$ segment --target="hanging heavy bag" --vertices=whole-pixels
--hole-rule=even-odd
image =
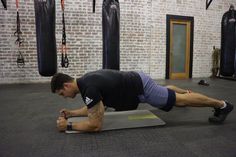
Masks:
[[[234,22],[234,53],[235,51],[234,56],[234,78],[236,78],[236,11],[234,8],[234,16],[231,20],[231,22]]]
[[[43,76],[51,76],[57,72],[57,51],[56,47],[55,30],[55,0],[34,0],[35,12],[36,30],[37,42],[37,46],[38,66],[39,74]]]
[[[103,2],[102,15],[103,43],[103,69],[112,69],[119,70],[120,68],[119,63],[120,65],[120,14],[119,1],[117,0],[104,0]]]
[[[230,10],[223,14],[222,21],[221,26],[222,24],[221,33],[221,50],[220,75],[225,76],[232,76],[235,72],[234,64],[236,64],[235,61],[236,40],[236,24],[235,20],[236,16],[236,11],[235,11],[233,6],[230,6]]]
[[[7,9],[7,1],[5,0],[1,0],[2,3],[5,9]]]

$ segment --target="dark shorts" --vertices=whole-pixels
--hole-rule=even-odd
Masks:
[[[138,96],[141,103],[147,103],[151,105],[167,112],[170,111],[175,104],[176,100],[176,96],[174,91],[167,88],[159,85],[153,80],[148,76],[141,72],[138,72],[142,80],[144,90],[144,94]]]

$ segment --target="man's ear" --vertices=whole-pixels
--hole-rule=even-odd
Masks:
[[[70,83],[69,82],[65,82],[63,85],[64,88],[69,88],[70,87]]]

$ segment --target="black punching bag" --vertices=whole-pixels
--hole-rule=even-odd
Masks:
[[[230,10],[225,13],[224,14],[222,18],[221,29],[221,56],[220,75],[225,76],[233,76],[236,72],[235,73],[236,67],[235,57],[236,45],[236,11],[235,11],[233,6],[230,6]]]
[[[36,30],[37,42],[37,46],[38,66],[39,74],[43,76],[51,76],[57,72],[57,51],[56,47],[55,30],[55,0],[34,0],[35,12]]]
[[[1,0],[2,3],[5,9],[7,9],[7,1],[5,0]]]
[[[102,14],[102,20],[103,40],[103,69],[112,69],[119,70],[120,68],[119,63],[120,65],[120,14],[119,1],[117,0],[105,0],[103,1]]]

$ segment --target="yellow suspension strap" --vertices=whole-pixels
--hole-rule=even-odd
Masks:
[[[61,66],[65,68],[68,68],[69,64],[69,61],[67,55],[66,39],[65,26],[64,10],[64,0],[61,0],[62,17],[63,30],[62,31],[62,45],[61,52],[62,50],[61,55]]]

